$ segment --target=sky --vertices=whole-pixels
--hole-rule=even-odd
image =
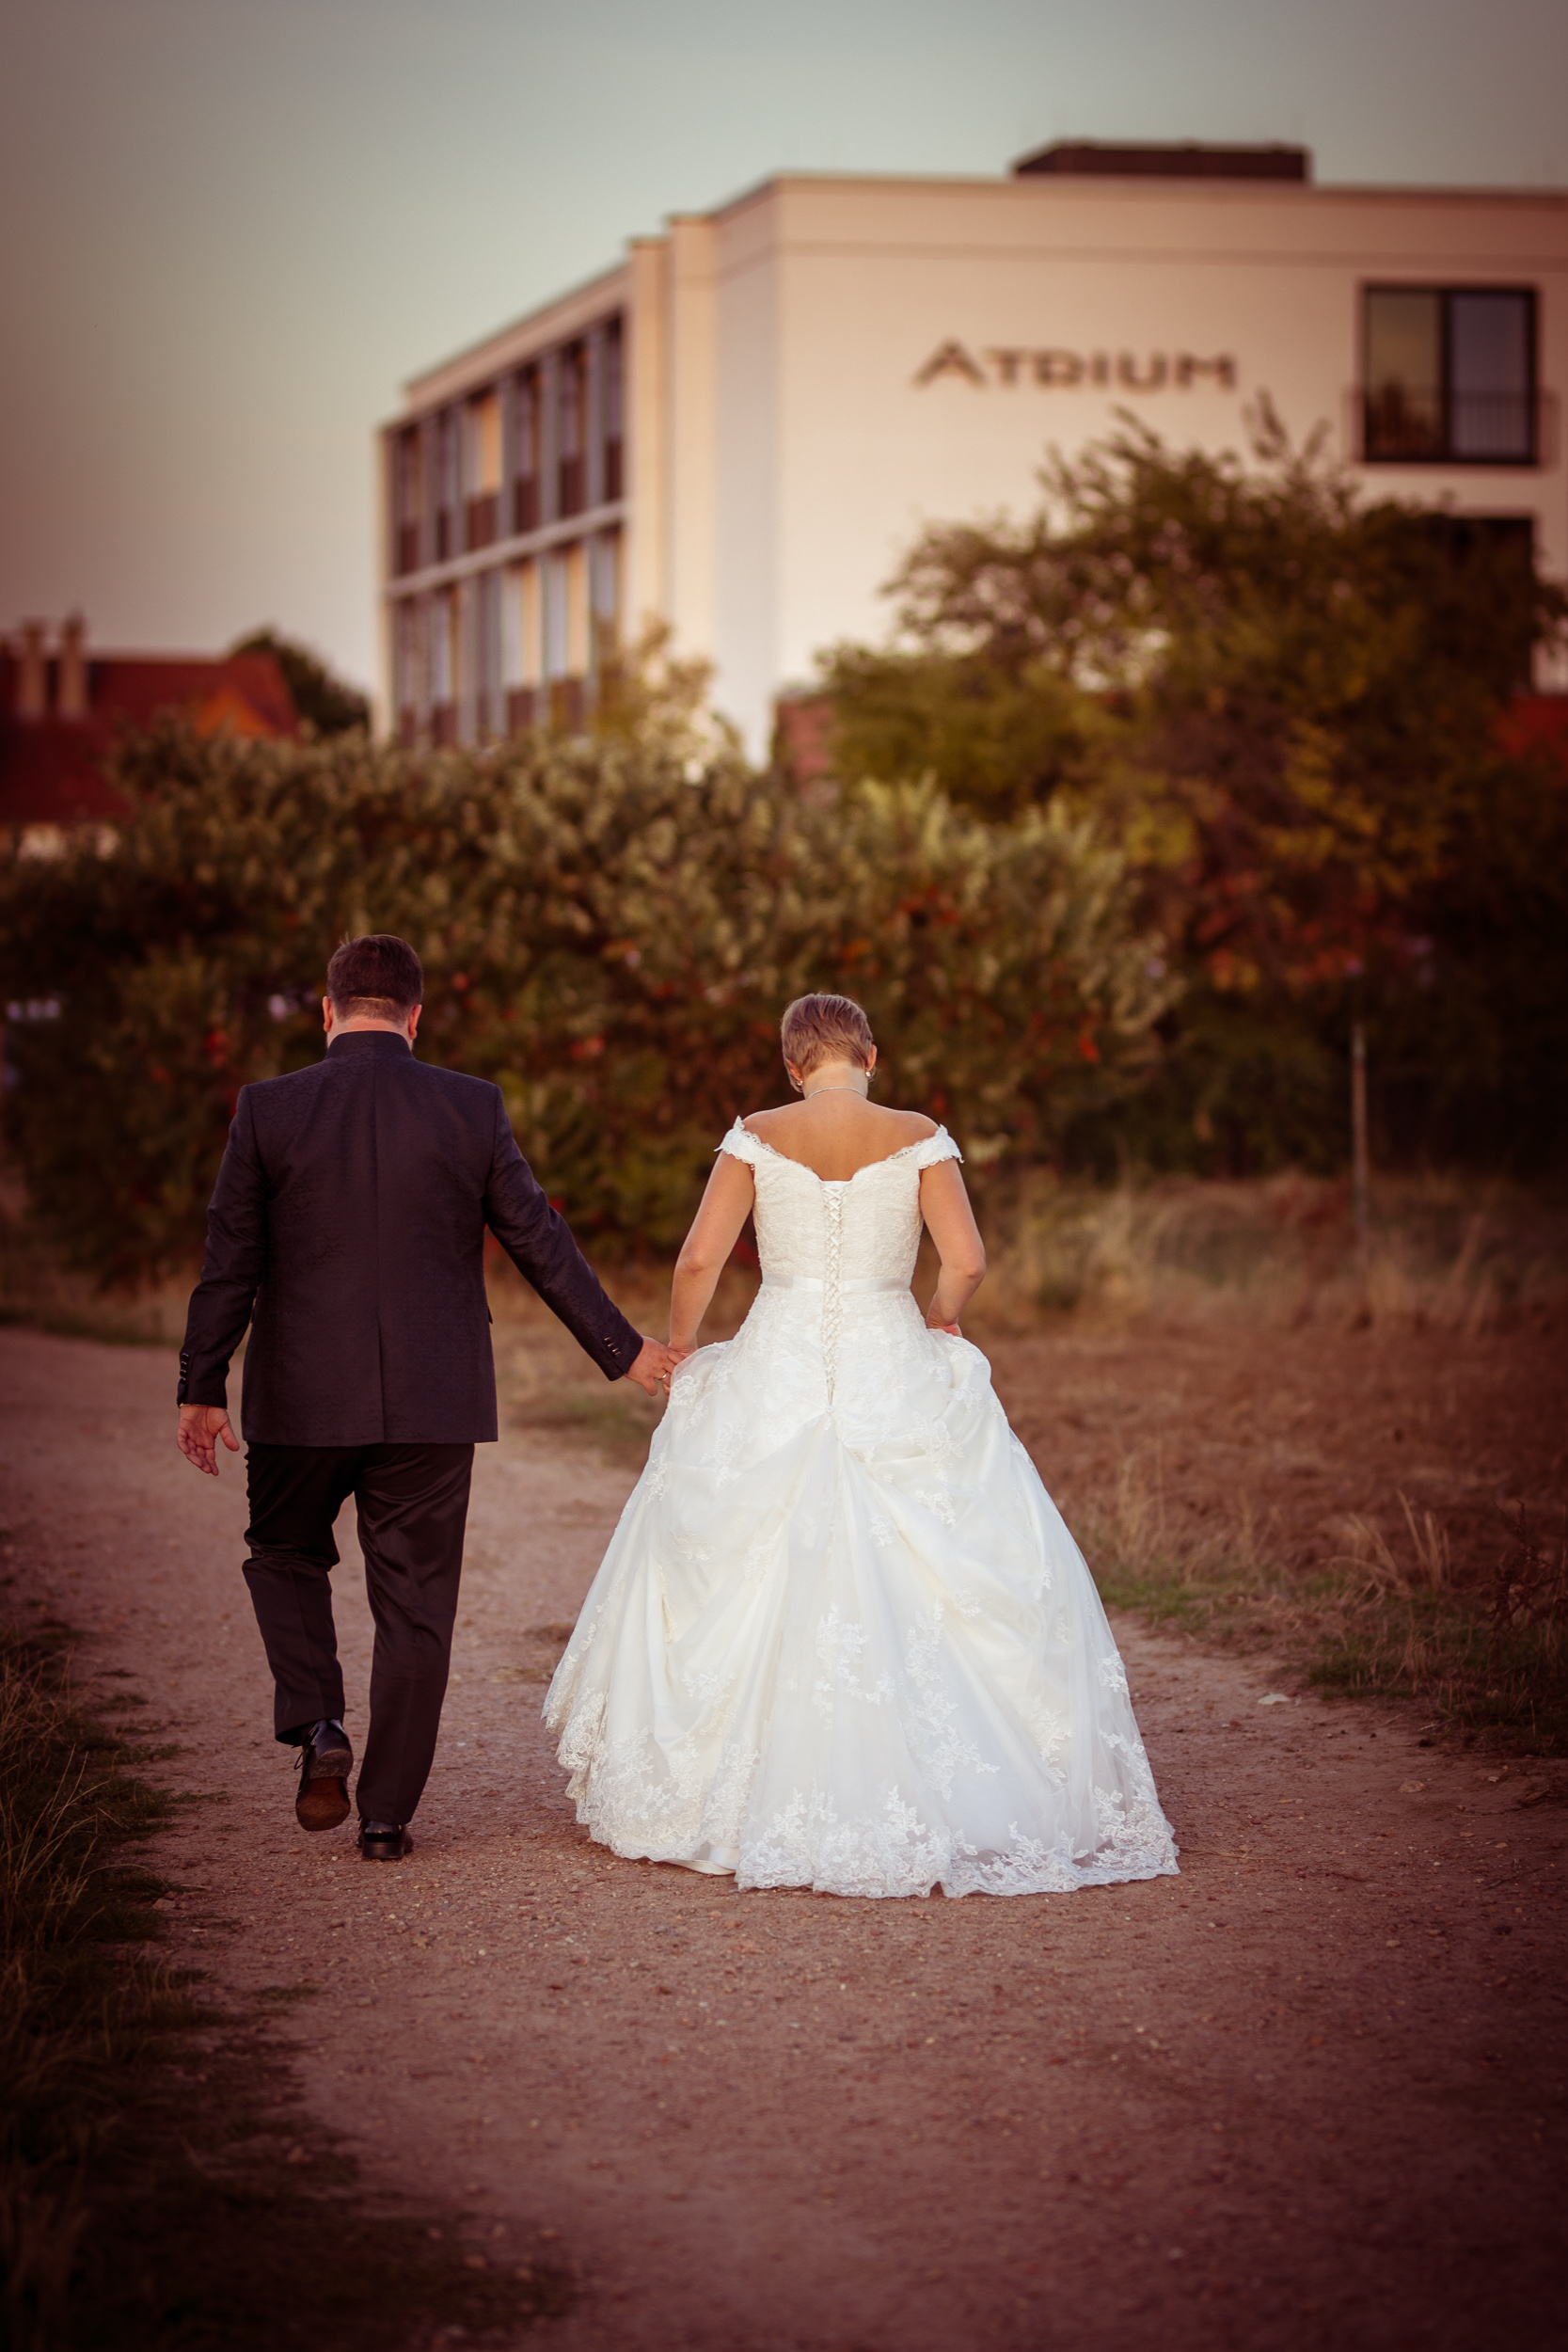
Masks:
[[[1524,186],[1568,185],[1568,9],[1561,0],[0,0],[0,629],[81,609],[100,647],[209,652],[266,623],[306,641],[357,682],[373,680],[375,631],[374,426],[396,410],[404,379],[606,265],[672,212],[706,209],[780,169],[991,174],[1053,137],[1301,141],[1323,182]]]

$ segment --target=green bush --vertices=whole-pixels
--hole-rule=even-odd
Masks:
[[[1125,1089],[1151,1053],[1150,1028],[1171,995],[1157,940],[1132,928],[1124,863],[1083,817],[1045,808],[1000,824],[954,806],[932,784],[854,787],[834,806],[810,805],[673,712],[642,707],[588,738],[531,738],[483,753],[403,753],[345,737],[298,745],[207,740],[171,727],[127,745],[117,771],[135,813],[112,841],[83,836],[48,862],[9,851],[0,868],[0,987],[35,1016],[11,1021],[7,1125],[37,1213],[102,1281],[133,1284],[190,1263],[239,1086],[307,1063],[321,1051],[319,998],[330,949],[346,932],[397,930],[417,946],[428,973],[421,1052],[499,1082],[524,1152],[581,1231],[667,1250],[685,1229],[716,1143],[735,1116],[780,1096],[777,1017],[789,997],[810,988],[847,989],[867,1005],[884,1051],[885,1098],[927,1108],[948,1121],[977,1161],[1046,1150],[1066,1121]]]

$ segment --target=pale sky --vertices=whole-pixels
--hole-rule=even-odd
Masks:
[[[1054,136],[1303,141],[1329,183],[1568,185],[1568,9],[1561,0],[0,0],[0,628],[80,607],[100,646],[215,651],[248,627],[274,622],[368,684],[374,645],[373,425],[395,409],[403,379],[616,259],[626,239],[787,168],[990,174]]]

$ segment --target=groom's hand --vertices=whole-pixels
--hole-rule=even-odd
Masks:
[[[663,1343],[645,1337],[640,1353],[626,1376],[638,1384],[651,1396],[656,1396],[667,1384],[670,1374],[682,1359],[682,1353]]]
[[[237,1453],[242,1449],[224,1407],[184,1405],[180,1407],[177,1441],[180,1450],[198,1470],[211,1475],[218,1475],[214,1448],[219,1438],[230,1451]]]

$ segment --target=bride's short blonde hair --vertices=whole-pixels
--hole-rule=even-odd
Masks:
[[[865,1069],[876,1045],[866,1013],[849,998],[830,993],[802,995],[790,1004],[782,1017],[780,1033],[784,1057],[805,1077],[823,1063],[838,1059],[850,1059]]]

